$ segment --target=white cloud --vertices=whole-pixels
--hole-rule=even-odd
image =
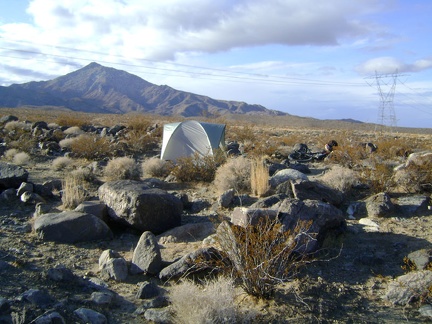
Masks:
[[[384,73],[386,74],[398,72],[398,73],[411,72],[418,72],[426,70],[432,68],[432,58],[422,59],[415,61],[412,63],[405,63],[400,60],[393,57],[377,57],[369,60],[361,64],[357,68],[357,72],[364,74]]]

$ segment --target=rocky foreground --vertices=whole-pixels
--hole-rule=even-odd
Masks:
[[[304,235],[296,237],[295,252],[318,256],[313,262],[301,269],[296,277],[280,285],[270,300],[258,300],[244,294],[237,301],[240,311],[251,313],[247,321],[283,323],[338,322],[367,323],[428,322],[432,317],[432,217],[430,193],[402,194],[379,193],[357,199],[327,185],[320,181],[322,165],[274,164],[269,178],[270,194],[262,199],[229,190],[220,195],[215,194],[211,184],[194,187],[182,185],[171,179],[142,178],[138,180],[96,181],[93,192],[88,192],[87,199],[71,211],[62,206],[63,174],[50,168],[51,158],[40,159],[37,163],[21,166],[6,161],[0,162],[0,322],[9,323],[145,323],[149,322],[166,323],[176,322],[169,291],[184,278],[202,276],[211,271],[212,262],[223,259],[223,252],[217,238],[226,225],[243,227],[256,224],[263,218],[279,219],[284,232],[292,231],[298,223],[308,222]],[[394,171],[398,178],[406,180],[410,166],[432,164],[432,152],[416,152]],[[50,144],[50,154],[64,154],[59,146]],[[353,191],[362,191],[366,188],[361,183],[354,186]],[[48,132],[41,128],[36,134]]]

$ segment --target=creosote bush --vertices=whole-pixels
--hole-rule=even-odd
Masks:
[[[88,159],[98,159],[107,157],[112,156],[113,150],[108,139],[107,138],[92,134],[82,134],[73,140],[70,145],[70,148],[74,156],[76,157]]]
[[[217,167],[217,164],[214,157],[210,155],[202,156],[196,153],[190,157],[184,157],[177,159],[176,163],[172,170],[172,174],[175,176],[178,181],[183,182],[212,182],[214,179]]]
[[[182,324],[209,323],[237,323],[246,321],[251,315],[241,313],[236,303],[236,294],[233,280],[227,277],[221,277],[214,280],[206,280],[200,284],[189,280],[184,281],[171,287],[169,291],[169,298],[174,312],[173,317],[173,322]]]
[[[104,170],[104,175],[108,181],[120,180],[139,180],[140,176],[140,171],[138,166],[134,159],[129,157],[118,157],[120,158],[115,158],[109,161],[107,165]]]
[[[283,232],[281,223],[268,217],[264,217],[259,220],[257,225],[248,225],[244,227],[234,225],[224,222],[218,227],[216,239],[222,251],[230,261],[231,267],[224,268],[240,280],[240,284],[247,293],[254,296],[267,299],[272,297],[276,289],[277,284],[294,279],[299,269],[309,257],[305,252],[305,247],[308,243],[308,235],[303,235],[311,226],[311,222],[299,222],[294,230]]]
[[[232,189],[242,193],[249,193],[251,189],[251,161],[243,156],[228,158],[225,163],[218,168],[215,175],[214,184],[217,190],[221,193],[227,190]]]

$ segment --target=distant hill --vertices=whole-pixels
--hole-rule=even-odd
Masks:
[[[209,97],[182,91],[176,90],[166,85],[159,86],[146,81],[132,74],[95,63],[91,63],[81,69],[49,81],[32,82],[21,84],[14,84],[7,87],[0,87],[0,107],[9,107],[13,108],[27,106],[55,106],[83,112],[102,113],[125,113],[136,112],[172,116],[176,115],[187,117],[202,116],[206,117],[219,116],[227,114],[238,114],[276,116],[289,115],[285,113],[268,109],[260,105],[253,105],[242,102],[221,100],[216,100]]]

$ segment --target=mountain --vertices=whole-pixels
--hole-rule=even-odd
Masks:
[[[118,113],[139,112],[163,115],[180,115],[185,117],[204,116],[217,116],[229,113],[233,114],[266,115],[271,116],[288,114],[282,112],[271,110],[259,105],[253,105],[242,102],[213,99],[209,97],[177,90],[165,85],[158,86],[127,72],[103,66],[94,62],[78,70],[49,81],[32,82],[21,84],[14,84],[7,87],[0,87],[0,107],[43,106],[53,106],[64,107],[76,111],[106,113]]]

